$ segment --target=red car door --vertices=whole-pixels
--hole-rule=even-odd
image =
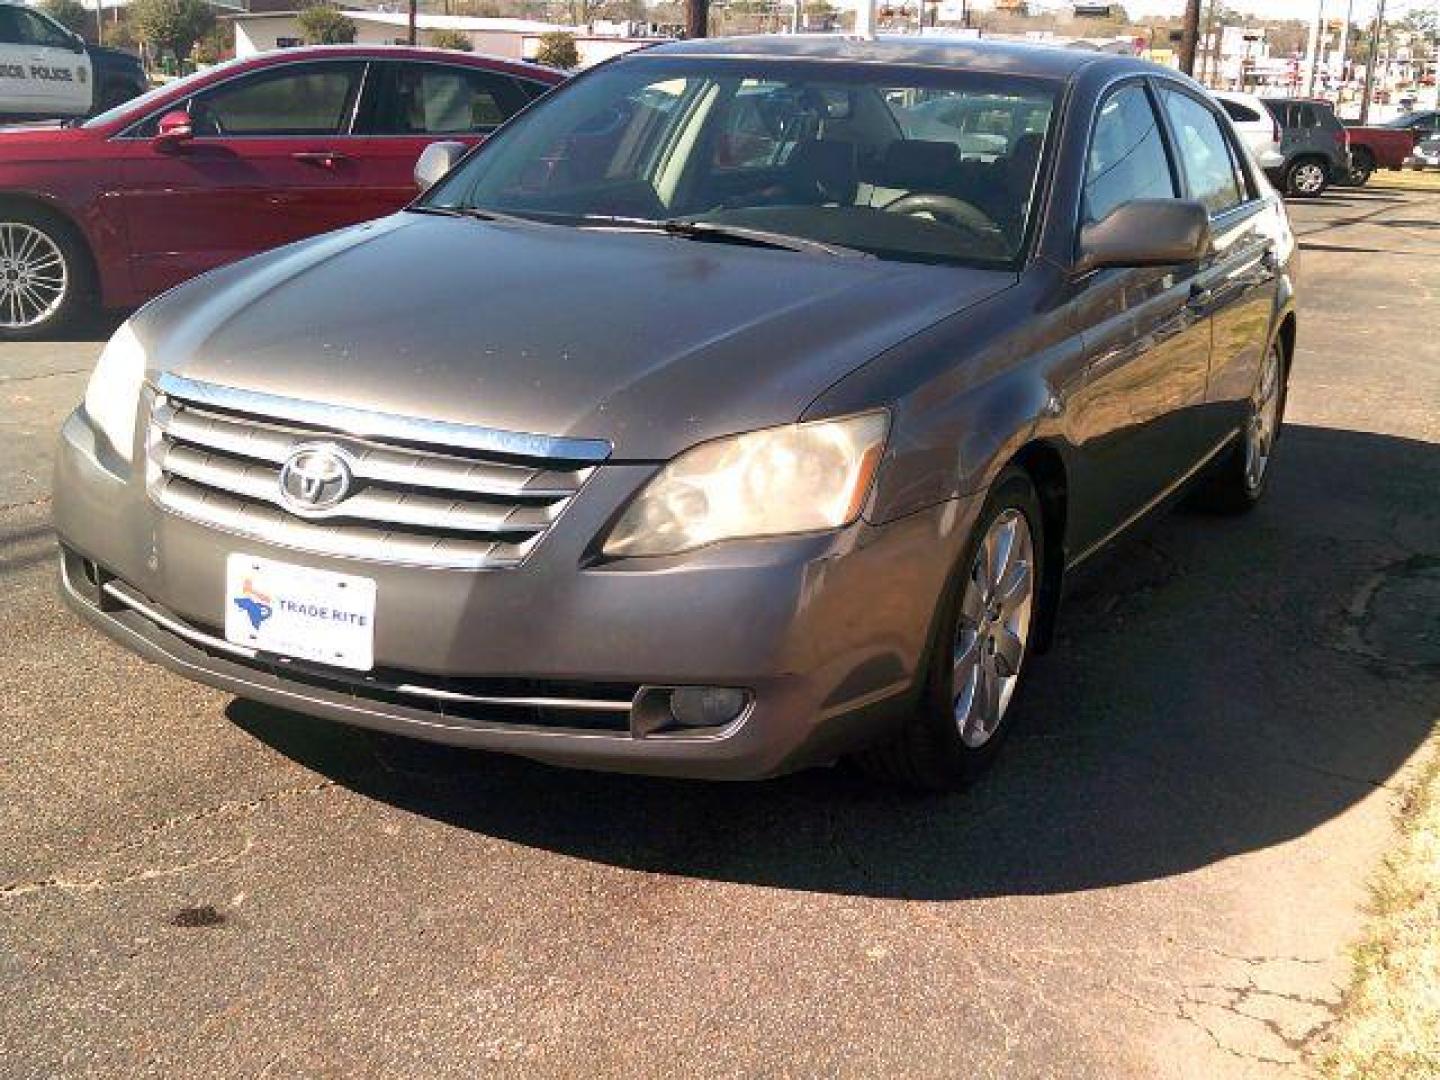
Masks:
[[[376,215],[390,213],[409,202],[416,194],[413,171],[417,158],[429,143],[449,139],[473,145],[549,87],[500,71],[430,60],[385,60],[372,65],[373,94],[369,94],[356,130],[363,134],[357,154],[358,166]]]
[[[381,204],[371,197],[358,155],[364,141],[351,135],[369,66],[365,59],[334,59],[283,64],[241,75],[198,92],[183,105],[190,116],[192,137],[176,140],[159,137],[159,113],[122,136],[124,182],[115,194],[130,242],[131,275],[138,292],[155,293],[206,270],[253,253],[375,216]]]

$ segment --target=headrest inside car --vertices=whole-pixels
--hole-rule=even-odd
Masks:
[[[794,149],[789,163],[794,175],[803,185],[813,185],[826,200],[847,204],[853,202],[857,184],[857,151],[854,143],[841,140],[813,140],[799,143]]]
[[[877,182],[881,186],[902,189],[938,189],[953,181],[961,160],[958,146],[951,142],[905,139],[891,142],[886,147],[881,160]]]

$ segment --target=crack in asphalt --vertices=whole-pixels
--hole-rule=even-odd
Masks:
[[[1172,1009],[1156,1006],[1132,992],[1111,983],[1108,988],[1143,1011],[1161,1018],[1178,1020],[1202,1031],[1217,1049],[1243,1060],[1272,1065],[1290,1067],[1308,1053],[1311,1046],[1326,1035],[1340,1019],[1341,1002],[1295,993],[1266,989],[1256,981],[1253,968],[1267,964],[1291,962],[1316,965],[1322,961],[1280,957],[1245,957],[1233,956],[1214,949],[1202,950],[1245,965],[1244,984],[1208,983],[1181,986]],[[1233,1045],[1200,1012],[1208,1007],[1258,1025],[1293,1055],[1281,1057]],[[1321,1011],[1324,1017],[1303,1028],[1298,1035],[1290,1035],[1279,1020],[1246,1009],[1263,998]],[[1201,996],[1207,989],[1224,995],[1218,1000]]]
[[[115,878],[98,877],[84,880],[77,880],[58,876],[39,880],[16,883],[0,887],[0,898],[7,898],[54,890],[67,891],[96,892],[134,883],[175,876],[209,866],[234,863],[251,851],[255,845],[255,838],[247,836],[242,846],[237,850],[173,866],[141,869]]]
[[[234,814],[245,816],[272,803],[318,793],[337,786],[338,781],[328,779],[312,783],[282,788],[248,800],[225,801],[192,813],[170,817],[145,827],[130,839],[112,848],[98,859],[102,862],[142,847],[150,840],[167,831]],[[170,867],[148,868],[110,879],[101,877],[85,880],[76,880],[57,875],[44,878],[16,881],[0,886],[0,900],[51,890],[80,891],[97,891],[156,878],[173,876],[209,866],[237,861],[254,848],[254,837],[247,837],[242,847],[238,850]]]
[[[52,496],[48,493],[29,500],[5,504],[0,504],[0,513],[51,504]]]
[[[16,384],[36,381],[56,377],[90,373],[92,369],[88,366],[77,369],[67,369],[22,376],[12,376],[0,378],[0,387]]]

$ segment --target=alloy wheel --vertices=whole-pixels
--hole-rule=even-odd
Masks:
[[[20,222],[0,222],[0,329],[25,330],[41,325],[55,314],[65,301],[70,283],[69,267],[59,246],[49,235],[34,226]]]
[[[990,526],[981,543],[965,585],[953,655],[953,716],[963,742],[973,749],[984,745],[998,730],[1017,685],[1029,635],[1035,591],[1034,546],[1030,525],[1022,511],[1012,508],[1001,513]]]
[[[1278,347],[1272,346],[1266,356],[1253,402],[1253,412],[1246,430],[1245,461],[1245,484],[1251,492],[1258,490],[1264,478],[1271,455],[1280,418],[1279,414],[1281,393],[1280,358]]]
[[[1325,177],[1323,168],[1318,164],[1312,162],[1300,165],[1295,172],[1295,184],[1297,191],[1304,195],[1313,195],[1319,193],[1324,187]]]

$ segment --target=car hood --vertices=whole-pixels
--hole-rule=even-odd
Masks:
[[[262,255],[202,277],[147,308],[135,323],[154,370],[232,388],[397,414],[534,434],[608,440],[621,460],[662,460],[706,438],[795,420],[820,393],[863,363],[929,325],[1014,283],[1014,273],[795,253],[646,234],[487,222],[404,213]]]

